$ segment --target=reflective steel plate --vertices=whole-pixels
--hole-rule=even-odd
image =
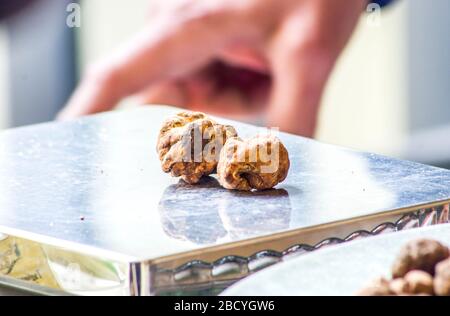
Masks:
[[[281,251],[297,243],[316,244],[326,237],[344,237],[356,230],[373,228],[386,221],[394,222],[408,212],[437,208],[439,215],[448,215],[448,204],[450,200],[450,171],[342,148],[287,134],[280,135],[290,153],[291,169],[286,181],[270,191],[251,193],[231,192],[219,187],[214,177],[208,178],[199,186],[190,186],[163,173],[155,150],[158,131],[163,120],[180,110],[158,105],[134,110],[98,115],[70,122],[45,124],[6,131],[0,134],[0,233],[98,258],[121,263],[142,263],[146,265],[119,269],[128,283],[130,278],[154,278],[153,267],[162,267],[178,271],[180,266],[195,259],[211,262],[229,255],[248,256],[265,249]],[[232,123],[243,138],[261,131],[253,126],[217,119],[222,122]],[[135,285],[134,293],[142,291],[143,284]],[[163,277],[149,282],[167,282]],[[202,275],[191,271],[188,275]],[[186,275],[180,275],[177,280],[182,280]]]

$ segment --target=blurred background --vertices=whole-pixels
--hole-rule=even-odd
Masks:
[[[324,96],[317,139],[326,142],[450,168],[450,40],[448,32],[450,28],[450,0],[399,0],[383,10],[379,22],[375,24],[364,14],[350,43],[341,57],[329,83]],[[4,129],[52,120],[57,112],[63,107],[87,65],[107,54],[125,41],[147,22],[147,0],[124,1],[120,0],[79,0],[81,8],[81,27],[69,28],[66,24],[68,0],[39,0],[32,3],[0,23],[0,129]]]

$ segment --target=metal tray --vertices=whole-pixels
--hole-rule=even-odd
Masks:
[[[431,238],[450,246],[450,224],[410,230],[391,235],[379,236],[344,245],[335,247],[290,260],[267,269],[237,283],[223,293],[221,295],[242,296],[321,296],[325,295],[342,296],[354,295],[374,280],[382,276],[390,279],[391,273],[391,266],[401,247],[409,241],[421,238]]]
[[[290,152],[291,169],[287,179],[273,190],[254,193],[231,192],[219,187],[214,177],[208,178],[200,185],[190,186],[163,173],[155,150],[157,134],[162,120],[180,110],[162,106],[151,106],[139,109],[93,116],[70,122],[45,124],[5,131],[0,134],[0,232],[5,235],[0,245],[3,260],[0,273],[77,294],[155,295],[176,292],[184,288],[210,286],[224,287],[245,276],[291,256],[350,240],[411,227],[425,226],[449,221],[450,186],[450,171],[343,148],[283,133],[279,135]],[[263,130],[254,126],[217,119],[234,125],[242,137],[248,137]]]

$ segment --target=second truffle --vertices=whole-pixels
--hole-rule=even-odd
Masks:
[[[224,188],[244,191],[269,189],[286,179],[290,165],[288,152],[284,146],[278,138],[272,135],[267,136],[257,136],[247,140],[243,140],[237,137],[228,139],[222,150],[217,168],[220,183]]]

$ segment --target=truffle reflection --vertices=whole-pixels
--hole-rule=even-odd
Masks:
[[[191,241],[197,244],[209,244],[217,242],[218,239],[225,237],[227,233],[224,228],[218,212],[217,201],[226,189],[221,188],[216,179],[209,177],[204,177],[198,184],[194,185],[188,184],[181,179],[178,184],[169,186],[164,192],[163,196],[159,204],[160,217],[164,231],[170,236],[179,239]],[[201,201],[206,199],[212,202],[208,208],[199,207]]]
[[[205,177],[197,185],[190,185],[181,180],[178,184],[169,186],[165,191],[159,204],[159,210],[163,228],[168,235],[174,238],[189,241],[200,245],[232,241],[240,239],[265,235],[289,228],[291,212],[291,207],[288,192],[282,189],[276,189],[254,192],[229,191],[221,187],[216,179],[212,177]],[[206,209],[198,206],[202,200],[206,200],[210,203]]]
[[[272,189],[261,191],[228,191],[223,194],[218,202],[218,211],[224,227],[229,234],[232,240],[255,237],[256,236],[265,235],[287,229],[289,228],[291,216],[291,205],[289,195],[287,191],[283,189]]]

